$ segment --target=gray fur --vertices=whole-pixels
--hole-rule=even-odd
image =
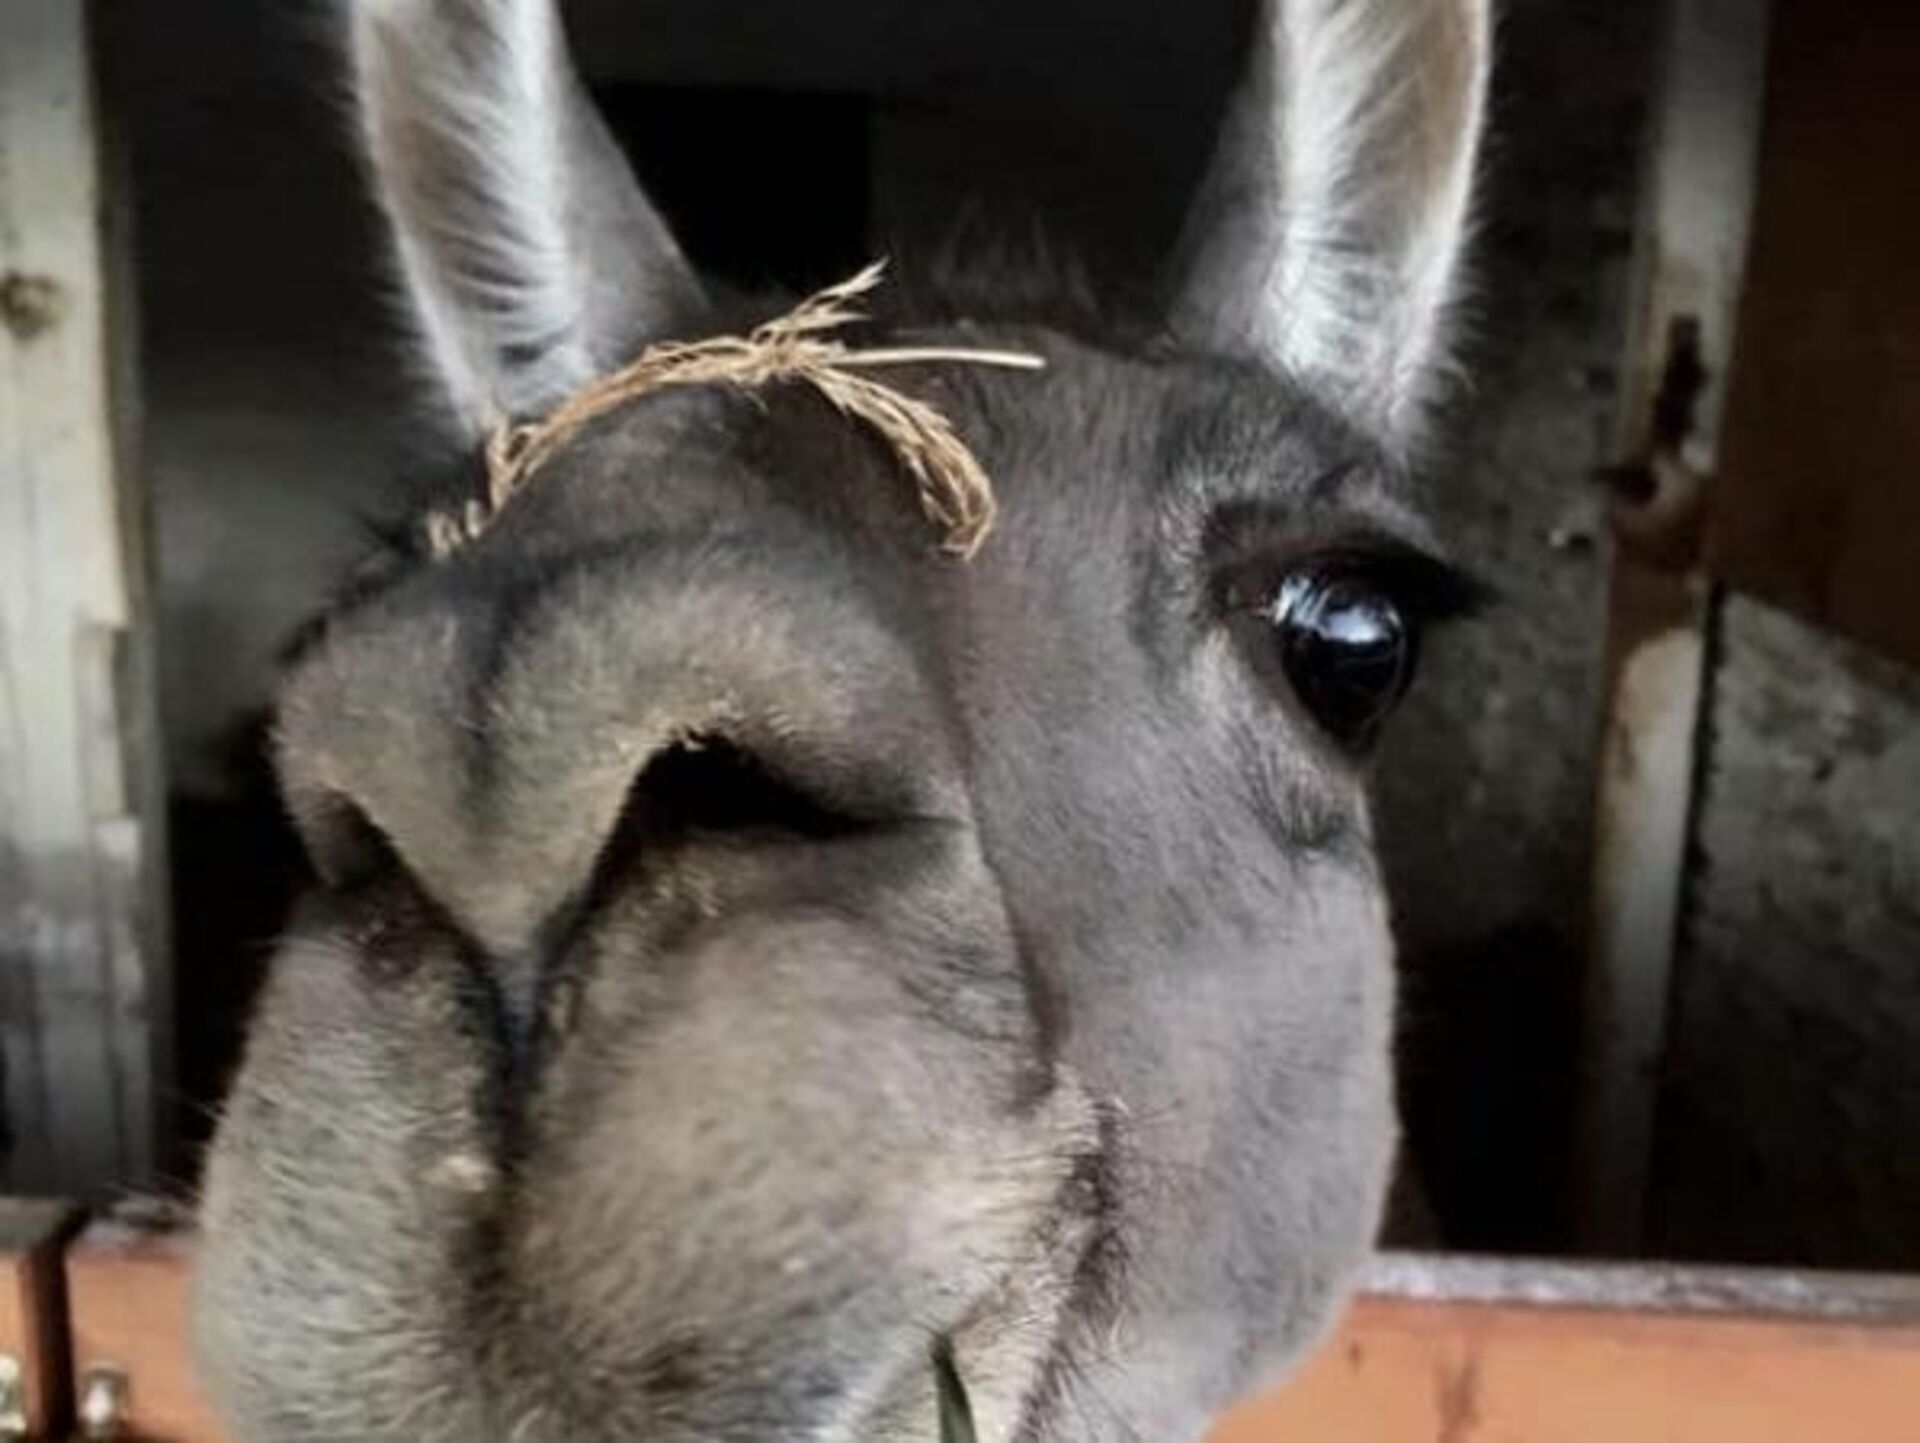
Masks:
[[[1039,1443],[1194,1439],[1235,1395],[1278,1372],[1317,1336],[1372,1238],[1392,1147],[1390,944],[1359,765],[1319,732],[1223,617],[1213,580],[1225,553],[1260,564],[1355,529],[1418,536],[1400,509],[1396,437],[1356,430],[1344,407],[1261,364],[1092,342],[1021,317],[979,318],[954,332],[1047,355],[1039,375],[933,368],[901,380],[948,412],[999,485],[1002,526],[974,564],[944,560],[888,457],[807,394],[672,393],[639,403],[585,432],[477,542],[444,564],[409,566],[329,619],[285,682],[277,746],[287,798],[327,882],[284,942],[209,1168],[198,1316],[206,1369],[242,1443],[561,1443],[774,1438],[869,1443],[934,1437],[931,1342],[950,1334],[985,1439]],[[779,792],[743,791],[782,825],[697,826],[742,753],[781,779]],[[477,7],[364,0],[393,24]],[[401,228],[426,222],[383,164],[377,176]]]
[[[1490,16],[1487,0],[1264,0],[1254,63],[1228,111],[1217,156],[1184,239],[1179,302],[1183,323],[1223,348],[1256,355],[1291,372],[1357,422],[1406,447],[1423,437],[1437,377],[1443,373],[1487,85]]]
[[[476,428],[550,405],[617,360],[636,334],[669,328],[696,312],[699,289],[574,75],[552,0],[354,0],[346,10],[348,52],[365,143],[393,222],[396,259],[408,292],[423,359],[442,400],[461,424]]]

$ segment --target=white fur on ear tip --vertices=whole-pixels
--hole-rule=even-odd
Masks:
[[[391,221],[398,264],[425,359],[464,431],[479,435],[501,418],[538,412],[664,324],[693,288],[677,249],[589,104],[572,70],[553,0],[348,0],[353,80],[363,139],[383,207]]]
[[[1490,46],[1488,0],[1265,0],[1244,80],[1225,118],[1220,146],[1183,240],[1178,311],[1182,325],[1211,344],[1260,355],[1391,441],[1414,444],[1437,379],[1446,374],[1446,335],[1466,236],[1485,97]]]

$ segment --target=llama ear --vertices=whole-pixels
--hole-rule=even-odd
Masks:
[[[651,207],[572,69],[554,0],[347,0],[354,93],[364,140],[426,359],[464,432],[480,435],[502,418],[535,414],[646,339],[664,334],[699,303],[698,288],[665,226]]]
[[[1181,250],[1175,316],[1180,329],[1206,345],[1258,357],[1298,377],[1364,426],[1401,448],[1416,441],[1435,377],[1445,365],[1447,324],[1469,212],[1489,67],[1491,0],[1262,0],[1247,73],[1226,115],[1218,153],[1198,198]]]

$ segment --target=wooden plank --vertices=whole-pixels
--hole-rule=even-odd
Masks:
[[[0,1405],[0,1437],[10,1437],[9,1428],[23,1428],[28,1438],[51,1437],[67,1428],[71,1417],[66,1322],[59,1253],[76,1220],[71,1208],[56,1202],[0,1198],[0,1372],[14,1375],[0,1381],[17,1389],[13,1398]]]
[[[146,1177],[152,1165],[167,1003],[161,943],[155,707],[146,616],[144,527],[127,460],[131,401],[120,302],[121,213],[103,156],[83,5],[73,0],[9,0],[0,7],[0,1064],[0,1189],[85,1196]]]
[[[1709,532],[1708,565],[1725,582],[1907,662],[1920,666],[1920,488],[1914,474],[1920,455],[1920,207],[1920,167],[1913,150],[1920,127],[1920,7],[1908,0],[1852,0],[1846,5],[1782,0],[1772,56],[1750,286],[1741,315],[1741,348],[1733,380],[1723,481]]]
[[[1747,246],[1763,91],[1770,0],[1675,0],[1653,130],[1617,449],[1624,475],[1636,480],[1615,509],[1601,738],[1596,779],[1591,944],[1572,1197],[1575,1235],[1586,1251],[1629,1255],[1641,1236],[1688,845],[1692,834],[1697,732],[1706,679],[1711,593],[1697,566],[1705,493],[1716,468]]]
[[[1249,1403],[1224,1422],[1213,1443],[1833,1443],[1913,1443],[1920,1438],[1920,1279],[1646,1265],[1604,1267],[1390,1253],[1372,1265],[1359,1300],[1331,1339],[1287,1386]],[[130,1432],[153,1443],[228,1443],[193,1384],[186,1335],[188,1243],[181,1238],[96,1226],[69,1259],[76,1362],[121,1366],[129,1380]]]
[[[1671,1314],[1494,1302],[1415,1301],[1376,1296],[1361,1298],[1336,1334],[1290,1386],[1241,1409],[1218,1430],[1212,1443],[1752,1443],[1913,1443],[1920,1435],[1920,1325],[1720,1314]]]
[[[117,1420],[124,1436],[154,1443],[226,1443],[226,1438],[199,1386],[193,1366],[188,1326],[191,1244],[187,1234],[156,1229],[134,1221],[111,1220],[95,1223],[79,1236],[67,1254],[66,1277],[71,1322],[73,1367],[83,1419],[89,1384],[108,1377],[124,1381],[124,1408]]]

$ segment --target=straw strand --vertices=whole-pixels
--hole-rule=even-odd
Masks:
[[[539,421],[498,426],[485,444],[486,496],[426,518],[427,545],[438,560],[476,539],[561,448],[592,421],[662,388],[717,384],[750,389],[786,379],[808,385],[842,414],[869,427],[886,442],[915,484],[923,511],[945,531],[944,550],[970,560],[995,524],[996,506],[991,483],[978,461],[940,410],[860,372],[894,366],[950,363],[1039,370],[1045,361],[1032,353],[962,347],[851,348],[829,334],[865,319],[855,303],[882,283],[886,263],[876,261],[854,276],[809,297],[785,315],[764,323],[748,335],[656,344],[626,365],[588,384]]]

